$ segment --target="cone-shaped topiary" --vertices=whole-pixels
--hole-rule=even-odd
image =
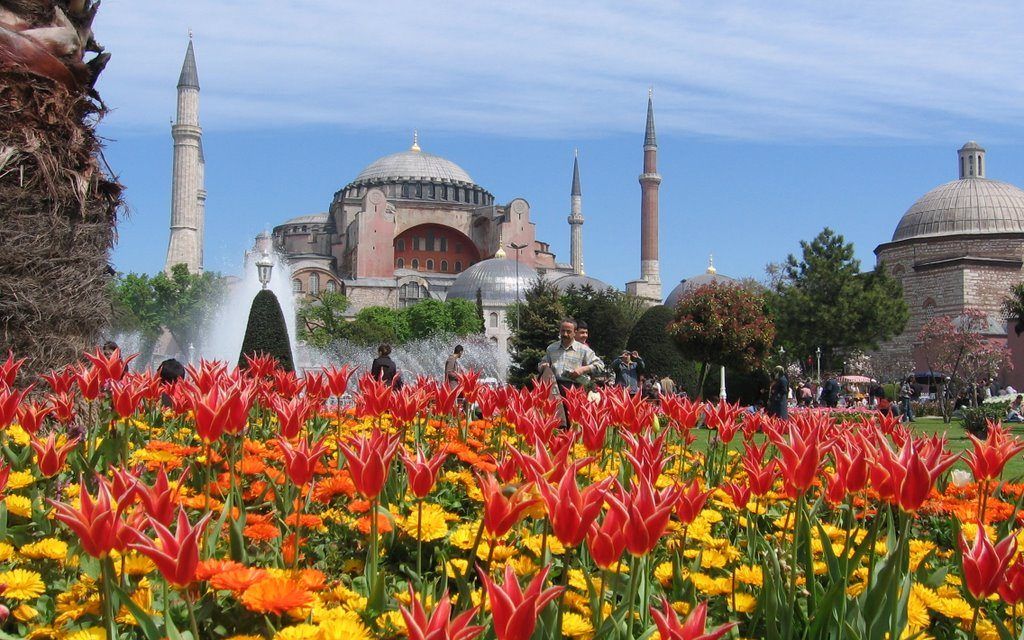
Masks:
[[[238,364],[239,367],[246,367],[245,356],[264,354],[272,355],[278,362],[281,368],[287,371],[294,371],[291,348],[283,312],[276,296],[270,290],[262,290],[255,296],[250,312]]]

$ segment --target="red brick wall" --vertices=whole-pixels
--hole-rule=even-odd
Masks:
[[[472,240],[457,230],[437,224],[425,224],[408,229],[397,236],[394,241],[394,260],[395,268],[415,269],[426,272],[449,273],[458,273],[480,260],[480,254]],[[428,260],[432,261],[433,268],[428,268]],[[446,263],[447,269],[442,269],[442,262]],[[412,266],[415,259],[418,266]],[[460,268],[456,270],[457,262]]]

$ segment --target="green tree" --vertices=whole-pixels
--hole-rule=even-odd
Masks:
[[[475,303],[462,299],[453,298],[445,301],[445,309],[450,319],[453,335],[462,336],[483,332],[485,327],[482,312],[482,302]]]
[[[697,388],[703,390],[709,367],[713,364],[741,372],[750,372],[761,366],[771,350],[775,334],[775,327],[768,315],[764,295],[734,285],[711,283],[697,288],[681,299],[675,310],[675,319],[668,329],[685,358],[701,363]]]
[[[426,299],[404,309],[404,314],[407,319],[411,339],[420,339],[435,335],[444,335],[451,334],[454,328],[452,323],[452,319],[444,302],[433,299]]]
[[[113,326],[115,331],[138,331],[143,339],[143,353],[150,352],[163,329],[169,331],[180,349],[184,350],[207,334],[214,314],[221,303],[226,292],[226,279],[214,272],[193,275],[183,263],[173,267],[170,275],[162,272],[154,276],[130,273],[119,275],[112,288]]]
[[[509,380],[512,384],[525,385],[536,375],[537,367],[548,345],[557,339],[559,321],[566,315],[559,291],[550,283],[542,278],[536,280],[524,294],[524,303],[510,305],[506,318],[513,335],[510,339],[510,349],[512,357],[512,364],[509,374]],[[519,315],[518,330],[517,326],[517,310]]]
[[[322,291],[319,295],[304,299],[296,312],[298,323],[297,338],[309,345],[322,349],[337,340],[349,336],[350,323],[344,315],[349,306],[349,300],[342,293],[327,291]]]
[[[381,306],[371,306],[363,309],[358,312],[350,326],[348,337],[356,344],[372,346],[384,342],[398,344],[409,339],[410,335],[410,329],[407,315],[399,310]]]
[[[633,328],[646,309],[642,301],[638,298],[610,288],[598,291],[588,285],[581,288],[571,287],[562,293],[562,302],[567,314],[575,319],[585,321],[589,328],[589,344],[599,356],[607,361],[620,355]]]
[[[827,369],[837,366],[844,355],[854,350],[868,351],[877,348],[879,343],[897,335],[904,329],[908,316],[900,285],[879,265],[872,271],[860,273],[860,261],[854,258],[854,246],[829,228],[825,229],[810,242],[800,241],[802,254],[799,259],[791,253],[782,265],[769,267],[770,274],[774,270],[770,305],[778,332],[779,341],[790,354],[804,362],[819,346],[822,351],[822,367]]]
[[[675,319],[675,313],[671,308],[664,305],[657,305],[649,308],[638,320],[628,338],[627,348],[638,352],[644,359],[648,373],[660,376],[669,375],[678,383],[691,382],[690,378],[694,377],[695,365],[685,358],[668,330],[669,326]]]
[[[269,355],[277,359],[280,367],[288,372],[294,370],[291,348],[284,316],[277,298],[272,291],[264,289],[255,296],[250,311],[238,363],[238,367],[244,367],[246,363],[245,356]]]
[[[1015,324],[1014,330],[1018,337],[1024,332],[1024,283],[1018,283],[1013,286],[1008,294],[1003,301],[1002,308],[1005,320]]]

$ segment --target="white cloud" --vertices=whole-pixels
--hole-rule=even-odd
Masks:
[[[178,0],[174,2],[106,0],[96,26],[97,36],[115,56],[98,88],[116,110],[106,124],[112,131],[164,130],[174,106],[174,90],[189,28],[194,29],[203,101],[205,127],[247,129],[327,123],[356,128],[454,130],[505,134],[518,137],[583,136],[636,130],[647,85],[655,85],[659,131],[750,139],[807,141],[870,138],[936,139],[960,132],[953,125],[1016,125],[1024,97],[1019,61],[1024,53],[1024,14],[1015,3],[937,1],[779,2],[492,2],[481,0],[367,2],[360,0]]]

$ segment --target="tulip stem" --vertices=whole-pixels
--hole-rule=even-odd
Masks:
[[[197,621],[195,614],[194,605],[187,588],[182,590],[182,596],[186,604],[187,611],[189,616],[189,622],[192,635],[196,638],[200,638]]]
[[[114,569],[112,560],[108,554],[100,560],[101,566],[102,606],[103,618],[103,622],[107,637],[113,639],[118,637],[117,627],[115,617],[116,613],[113,606],[112,595],[112,585]]]
[[[371,500],[370,513],[370,521],[369,562],[367,578],[368,597],[372,598],[375,591],[376,583],[378,579],[377,571],[378,551],[377,497],[375,497]]]
[[[417,505],[417,578],[420,583],[420,589],[422,605],[425,611],[427,602],[425,586],[425,580],[422,571],[422,527],[423,499],[419,498]]]

